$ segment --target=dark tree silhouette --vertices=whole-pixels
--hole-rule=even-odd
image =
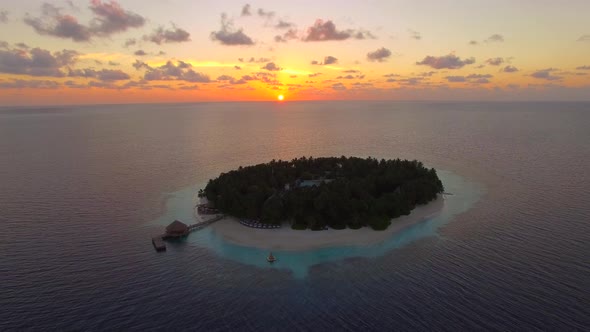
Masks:
[[[425,168],[421,162],[396,159],[391,160],[364,159],[344,156],[323,158],[299,158],[289,161],[273,160],[268,163],[245,167],[222,174],[217,178],[211,180],[199,195],[205,196],[219,209],[225,213],[241,218],[260,219],[262,223],[278,224],[288,219],[294,229],[307,229],[320,230],[327,226],[337,229],[349,228],[356,229],[367,225],[377,230],[385,229],[391,224],[391,219],[408,214],[418,205],[426,204],[435,199],[444,188],[434,169]]]

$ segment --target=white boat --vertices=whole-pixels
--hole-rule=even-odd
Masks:
[[[276,258],[272,255],[272,251],[267,258],[267,261],[270,263],[272,263],[276,261]]]

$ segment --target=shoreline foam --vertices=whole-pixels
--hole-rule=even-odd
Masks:
[[[233,217],[227,217],[209,226],[214,232],[226,241],[233,244],[263,249],[285,251],[304,251],[330,247],[347,246],[368,246],[380,243],[390,238],[395,234],[413,225],[431,218],[439,214],[444,206],[444,200],[440,197],[426,205],[417,207],[407,216],[402,216],[392,220],[392,224],[385,231],[375,231],[368,227],[355,230],[350,229],[336,230],[332,229],[320,231],[302,230],[292,230],[287,224],[279,229],[259,229],[251,228],[241,225],[238,219]]]

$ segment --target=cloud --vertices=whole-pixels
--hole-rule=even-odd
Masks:
[[[353,87],[358,89],[369,88],[375,86],[371,83],[356,82],[352,84]]]
[[[97,74],[96,78],[97,78],[102,81],[112,81],[125,80],[130,79],[130,76],[126,73],[120,70],[115,70],[103,69],[97,72]]]
[[[278,22],[275,26],[275,28],[280,29],[289,29],[294,27],[295,26],[294,23],[284,21],[281,19],[280,18]]]
[[[69,39],[78,42],[88,41],[92,38],[93,34],[90,28],[79,23],[75,17],[68,15],[62,15],[60,9],[48,3],[44,3],[42,6],[42,16],[37,18],[32,17],[28,15],[24,18],[24,23],[32,27],[38,34],[45,35],[49,35],[60,38]]]
[[[486,78],[479,78],[481,79],[477,79],[473,81],[471,81],[471,83],[478,84],[483,84],[490,83],[490,80]]]
[[[134,52],[134,55],[139,56],[144,56],[148,54],[143,50],[136,50],[138,51]]]
[[[119,87],[115,85],[111,82],[101,82],[91,81],[89,82],[88,82],[87,86],[91,88],[98,88],[111,89],[115,89]]]
[[[31,48],[26,44],[22,42],[18,42],[20,43],[16,43],[15,46],[22,49],[27,50]]]
[[[495,57],[497,58],[490,58],[486,60],[486,63],[493,66],[498,66],[504,63],[504,59],[500,57]]]
[[[293,29],[290,29],[282,35],[276,35],[273,39],[277,42],[286,42],[289,40],[296,39],[298,38],[297,34],[297,30]]]
[[[60,52],[51,53],[50,51],[38,48],[34,48],[30,50],[12,49],[0,50],[0,72],[4,73],[25,75],[38,76],[62,77],[66,76],[62,68],[73,65],[77,60],[78,52],[71,50],[64,50]]]
[[[359,73],[360,75],[361,71],[359,70],[349,69],[351,70],[345,70],[341,72],[346,73]]]
[[[424,77],[409,77],[411,78],[398,79],[397,82],[402,85],[411,86],[419,85],[424,79]]]
[[[138,60],[136,60],[132,65],[136,70],[147,69],[149,70],[153,68],[148,65],[148,64],[142,61]]]
[[[356,76],[349,74],[350,75],[340,76],[336,77],[336,79],[362,79],[366,76],[364,75],[356,75]]]
[[[181,90],[197,90],[200,88],[196,85],[191,85],[189,86],[182,86],[178,88]]]
[[[577,41],[582,42],[590,42],[590,35],[588,34],[584,35],[583,35],[577,39]]]
[[[445,78],[450,82],[465,82],[468,80],[463,76],[446,76]]]
[[[391,52],[390,50],[383,47],[375,51],[367,53],[367,60],[373,62],[377,61],[378,62],[382,62],[386,61],[386,59],[390,57],[392,53]]]
[[[251,57],[250,59],[238,58],[238,61],[244,63],[266,63],[271,61],[271,59],[262,57],[258,58]]]
[[[104,3],[100,0],[92,0],[89,8],[93,12],[93,17],[89,25],[80,24],[76,17],[66,14],[62,14],[62,9],[55,6],[49,3],[43,3],[41,7],[42,16],[38,17],[31,17],[28,13],[24,19],[24,23],[32,27],[38,33],[42,35],[48,35],[60,38],[69,39],[78,42],[90,41],[94,37],[107,37],[115,33],[125,32],[130,28],[137,28],[142,27],[145,23],[145,19],[141,16],[135,13],[125,10],[115,1]]]
[[[88,86],[84,84],[80,84],[74,81],[70,80],[64,82],[64,86],[65,86],[69,88],[82,89],[87,87]]]
[[[560,76],[550,74],[552,73],[552,72],[557,70],[558,69],[550,68],[546,68],[548,69],[544,69],[536,71],[531,74],[531,76],[538,79],[542,79],[552,81],[556,80],[560,80],[563,78]]]
[[[254,73],[251,75],[245,75],[241,78],[245,81],[257,80],[272,85],[276,86],[282,84],[277,80],[276,79],[276,73],[268,72],[256,72],[258,73]]]
[[[576,70],[590,70],[590,66],[578,66],[580,67],[576,67]]]
[[[260,68],[263,69],[270,71],[279,71],[283,69],[279,67],[273,62],[269,62],[264,66]]]
[[[455,83],[468,82],[476,84],[481,84],[490,83],[489,78],[493,78],[493,75],[487,74],[471,74],[467,76],[446,76],[447,81],[450,82]]]
[[[463,60],[453,54],[449,54],[447,55],[438,57],[434,56],[427,56],[421,61],[415,63],[418,65],[426,65],[432,68],[437,69],[458,69],[463,67],[467,65],[475,63],[475,59],[473,57],[467,58]]]
[[[102,81],[114,81],[125,80],[130,79],[130,76],[126,73],[120,70],[103,69],[98,71],[90,68],[85,69],[81,69],[69,70],[68,76],[71,77],[96,78]]]
[[[96,34],[106,36],[119,32],[123,32],[131,28],[137,28],[142,27],[145,23],[145,18],[133,12],[124,10],[116,1],[112,1],[103,3],[101,0],[92,0],[90,8],[95,15],[95,17],[91,26],[91,30]]]
[[[326,56],[324,59],[324,65],[328,65],[337,63],[338,61],[338,59],[332,56]]]
[[[235,65],[234,68],[234,69],[239,70],[243,69],[239,66]]]
[[[502,35],[498,34],[494,34],[483,41],[486,43],[503,42],[504,42],[504,38]]]
[[[426,77],[430,77],[435,74],[437,73],[434,71],[430,71],[428,72],[423,72],[419,74],[419,76]]]
[[[232,21],[227,19],[226,14],[221,14],[221,30],[211,32],[210,36],[212,40],[217,41],[224,45],[253,45],[254,43],[252,39],[244,33],[242,29],[234,30]]]
[[[4,81],[0,82],[0,88],[9,89],[21,89],[25,88],[42,89],[56,89],[60,87],[60,84],[57,82],[49,80],[15,80],[13,81]]]
[[[421,33],[410,29],[408,29],[409,35],[410,33],[410,38],[417,40],[421,40],[422,38]]]
[[[217,81],[225,81],[232,85],[248,84],[247,83],[247,81],[253,80],[253,78],[249,76],[244,76],[240,79],[236,80],[234,77],[227,75],[222,75],[217,78]]]
[[[515,66],[507,65],[508,66],[504,67],[502,71],[508,73],[517,72],[518,70]]]
[[[108,65],[113,66],[118,66],[121,64],[113,61],[109,61],[108,64]]]
[[[336,83],[331,86],[333,90],[340,91],[346,90],[347,89],[345,85],[344,87],[344,84],[340,83]]]
[[[341,31],[337,30],[336,26],[331,20],[325,21],[318,19],[314,24],[314,25],[308,28],[306,34],[303,38],[303,41],[309,42],[312,41],[332,41],[345,40],[350,38],[359,39],[375,39],[371,32],[367,31],[360,30],[356,31],[351,29]]]
[[[211,81],[208,75],[201,73],[193,71],[195,70],[190,69],[186,71],[185,71],[180,78],[181,79],[188,82],[195,82],[206,83],[211,82]]]
[[[241,16],[251,16],[251,6],[249,4],[245,4],[242,9],[241,14]]]
[[[308,77],[312,78],[314,77],[316,77],[323,74],[319,72],[316,73],[313,73],[308,75]]]
[[[480,79],[484,78],[486,79],[491,78],[494,76],[490,74],[471,74],[466,77],[468,79]]]
[[[124,47],[128,48],[126,47],[132,46],[137,44],[137,40],[134,38],[128,38],[123,45],[123,47]]]
[[[376,38],[370,31],[364,30],[355,30],[357,31],[353,31],[353,33],[352,37],[355,39],[361,40],[368,39],[376,39]]]
[[[472,40],[467,44],[474,46],[479,44],[477,41],[473,40]]]
[[[247,84],[247,81],[243,79],[238,79],[240,80],[232,80],[231,79],[230,84],[235,85]]]
[[[162,27],[158,27],[152,34],[144,36],[143,39],[160,45],[163,43],[175,43],[186,42],[190,41],[190,33],[180,28],[178,28],[173,24],[171,29],[165,29]]]
[[[137,60],[133,65],[137,70],[146,69],[144,76],[145,81],[167,81],[176,80],[192,82],[208,83],[212,81],[208,75],[194,71],[191,64],[183,61],[178,61],[176,65],[171,61],[169,61],[164,65],[157,67],[152,67],[143,62]]]
[[[264,9],[260,8],[259,8],[257,12],[258,16],[268,18],[266,19],[270,19],[274,17],[275,15],[275,13],[271,11],[265,11]]]
[[[334,64],[338,62],[338,60],[336,57],[330,56],[325,56],[323,62],[321,62],[314,60],[310,63],[313,65],[327,65]]]
[[[5,10],[0,10],[0,23],[7,23],[8,21],[8,16],[9,12]]]

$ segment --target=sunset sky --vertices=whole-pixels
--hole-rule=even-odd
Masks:
[[[438,1],[218,1],[191,0],[49,1],[0,1],[0,105],[105,103],[277,100],[278,95],[293,100],[590,100],[590,1],[507,0],[485,1],[442,0]]]

